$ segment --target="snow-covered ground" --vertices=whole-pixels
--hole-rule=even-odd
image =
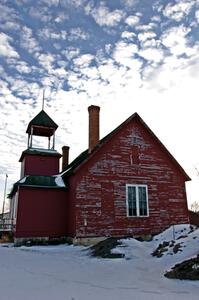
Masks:
[[[173,227],[163,233],[155,237],[153,241],[149,242],[142,242],[132,239],[124,240],[122,246],[113,251],[119,251],[125,253],[125,258],[121,259],[102,259],[90,257],[86,248],[69,245],[30,247],[22,247],[16,248],[11,245],[7,248],[5,244],[0,246],[0,300],[63,300],[124,300],[155,299],[168,300],[199,299],[199,281],[185,281],[168,279],[163,276],[164,272],[175,264],[196,255],[199,251],[199,228],[185,237],[175,241],[181,244],[183,251],[173,254],[173,250],[172,246],[161,258],[152,257],[151,253],[161,241],[169,241],[173,239]],[[189,226],[185,225],[175,226],[175,239],[180,236],[185,236],[189,231]]]

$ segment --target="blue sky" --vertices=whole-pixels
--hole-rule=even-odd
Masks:
[[[2,200],[5,176],[8,172],[8,191],[14,181],[19,180],[20,168],[18,160],[22,151],[26,149],[27,139],[25,132],[28,122],[41,110],[43,89],[45,89],[45,110],[59,126],[56,138],[57,151],[64,145],[70,145],[70,160],[87,148],[88,135],[87,108],[90,104],[101,105],[101,137],[108,133],[132,114],[137,111],[149,126],[175,157],[193,180],[187,187],[189,203],[199,200],[199,184],[194,167],[199,166],[199,140],[197,136],[198,120],[199,45],[199,0],[177,0],[173,1],[161,0],[111,0],[107,1],[91,0],[17,0],[13,1],[1,0],[0,5],[0,135],[1,139],[0,150],[1,159],[0,172],[0,200]]]

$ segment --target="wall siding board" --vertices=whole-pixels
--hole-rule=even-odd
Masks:
[[[139,121],[134,120],[125,127],[100,149],[74,176],[77,182],[75,203],[76,217],[76,229],[75,234],[77,237],[90,236],[124,236],[156,233],[173,224],[184,223],[188,223],[188,214],[185,189],[184,177],[171,160],[168,154],[160,146],[154,138]],[[126,184],[144,184],[148,186],[149,213],[149,217],[127,217],[126,204]],[[139,157],[132,159],[132,155],[136,155],[135,144],[138,150]]]

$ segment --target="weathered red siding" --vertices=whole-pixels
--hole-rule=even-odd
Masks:
[[[160,144],[141,122],[134,118],[131,122],[125,125],[108,141],[99,149],[95,153],[88,161],[83,164],[69,180],[76,183],[73,188],[73,195],[70,199],[70,207],[73,207],[71,218],[75,218],[76,226],[70,229],[74,236],[80,237],[99,236],[123,236],[156,233],[172,224],[188,223],[188,214],[185,187],[185,177],[172,160],[165,149]],[[148,186],[149,211],[149,217],[127,217],[126,206],[126,184],[144,184]]]
[[[24,176],[29,175],[44,175],[49,176],[54,175],[59,173],[59,157],[45,156],[37,155],[29,155],[25,154],[27,155],[24,158],[24,164],[23,162],[24,168]]]
[[[67,221],[68,203],[65,190],[39,188],[21,187],[20,186],[19,191],[17,219],[17,223],[15,237],[59,237],[66,236],[67,230]]]

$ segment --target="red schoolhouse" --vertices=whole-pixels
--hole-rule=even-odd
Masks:
[[[58,126],[54,122],[43,110],[30,122],[27,129],[28,139],[28,148],[22,154],[20,159],[21,165],[21,179],[15,183],[10,194],[11,202],[11,216],[14,225],[13,232],[17,244],[30,239],[45,240],[67,237],[78,243],[91,243],[110,236],[148,236],[159,232],[173,224],[189,223],[185,186],[185,182],[190,179],[183,169],[137,113],[135,113],[104,138],[99,140],[99,115],[100,107],[91,105],[88,109],[89,113],[89,144],[88,149],[79,155],[75,160],[68,164],[69,147],[64,145],[62,155],[55,151],[55,132]],[[35,148],[33,141],[36,135],[48,139],[48,149]],[[59,170],[59,161],[62,156],[62,171]]]

